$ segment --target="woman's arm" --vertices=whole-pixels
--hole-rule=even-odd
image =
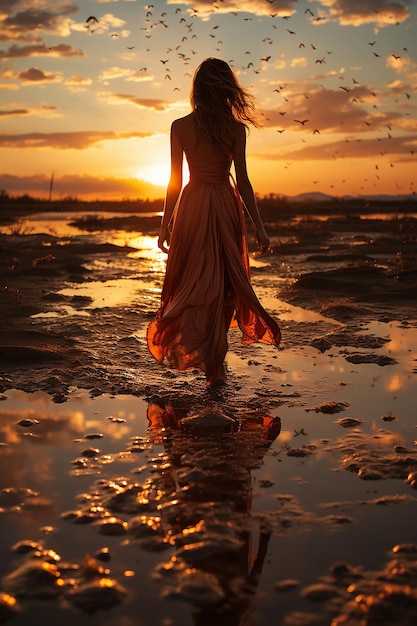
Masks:
[[[183,148],[178,135],[177,123],[174,121],[171,126],[170,137],[171,165],[171,172],[169,182],[167,188],[164,205],[164,213],[161,223],[158,241],[158,246],[163,252],[168,253],[170,238],[169,224],[170,224],[175,206],[182,188],[182,175],[183,153]]]
[[[251,183],[247,172],[246,157],[246,130],[243,124],[237,124],[236,129],[234,151],[233,157],[234,161],[236,176],[237,187],[247,211],[255,227],[259,253],[264,254],[268,251],[270,243],[269,238],[265,230],[259,211]]]

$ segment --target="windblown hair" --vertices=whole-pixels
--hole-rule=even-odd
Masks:
[[[249,123],[258,128],[260,124],[255,109],[254,99],[239,83],[235,75],[228,64],[222,60],[210,57],[203,61],[195,72],[192,87],[190,99],[197,124],[216,146],[230,153],[233,147],[233,123],[237,121],[243,123],[247,129]]]

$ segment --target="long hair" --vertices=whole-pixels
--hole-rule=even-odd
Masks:
[[[195,71],[190,98],[197,124],[206,135],[216,146],[225,151],[230,152],[233,147],[233,122],[242,122],[246,127],[250,124],[256,127],[261,126],[255,110],[254,98],[239,83],[235,75],[228,64],[223,60],[210,57],[203,61]]]

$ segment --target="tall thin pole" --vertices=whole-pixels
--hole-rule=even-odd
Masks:
[[[49,202],[51,202],[52,198],[52,193],[54,178],[54,172],[52,172],[51,179],[50,178],[49,195]]]

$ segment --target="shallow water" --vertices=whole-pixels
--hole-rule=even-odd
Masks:
[[[134,249],[123,259],[91,258],[89,279],[63,285],[49,309],[31,317],[36,328],[49,323],[48,330],[69,329],[93,359],[80,372],[88,392],[72,384],[60,399],[36,388],[37,379],[54,390],[71,375],[63,368],[51,368],[49,380],[33,370],[30,394],[10,387],[0,401],[0,622],[5,611],[1,591],[17,596],[19,610],[10,623],[25,626],[35,623],[90,624],[131,626],[179,626],[195,624],[262,625],[332,624],[332,618],[351,616],[351,624],[360,625],[347,601],[355,596],[344,582],[330,577],[329,570],[339,563],[358,569],[355,580],[367,585],[368,609],[356,603],[363,618],[384,594],[378,585],[394,576],[388,565],[396,544],[417,544],[415,525],[417,494],[409,474],[417,472],[415,397],[417,393],[417,330],[414,323],[374,321],[343,324],[327,315],[281,301],[277,268],[283,261],[275,255],[252,261],[254,287],[265,307],[282,321],[284,339],[280,349],[257,345],[243,349],[231,331],[227,386],[213,394],[206,391],[201,373],[176,374],[155,364],[143,350],[144,331],[157,302],[164,261],[153,237],[129,232],[129,245]],[[21,563],[47,563],[46,549],[54,549],[61,557],[60,583],[46,589],[35,579],[15,580]],[[391,600],[372,624],[403,623],[399,600]],[[403,565],[397,586],[415,588],[417,567],[414,556],[413,568]],[[37,551],[19,554],[11,548],[25,538],[41,544]],[[124,246],[126,233],[107,231],[104,240]],[[329,586],[319,602],[309,588],[324,581]],[[85,586],[95,580],[108,590],[105,597]],[[74,601],[77,590],[91,594],[82,607]],[[101,562],[98,550],[109,547],[111,560]],[[106,394],[105,376],[109,381],[118,391]],[[87,556],[96,558],[95,565],[86,565]],[[120,393],[124,380],[131,393]],[[410,620],[417,615],[408,605]],[[116,517],[110,528],[102,524]]]
[[[230,398],[216,399],[216,408],[233,414],[244,422],[249,418],[241,404],[256,397],[257,415],[261,415],[262,397],[257,394],[262,382],[281,392],[281,405],[265,413],[281,418],[281,429],[257,467],[251,468],[250,506],[246,516],[253,536],[252,557],[255,553],[259,524],[273,529],[257,592],[250,604],[255,623],[269,624],[272,616],[283,620],[295,610],[315,613],[318,605],[299,597],[300,590],[325,575],[333,564],[342,561],[371,570],[383,567],[394,544],[415,542],[416,493],[404,479],[390,478],[390,457],[396,444],[415,452],[416,422],[414,405],[417,389],[417,331],[394,324],[373,323],[366,331],[389,340],[384,347],[399,363],[383,367],[373,364],[350,365],[341,354],[321,354],[309,347],[281,351],[278,359],[265,359],[264,349],[252,355],[251,363],[231,351],[228,360],[229,373],[239,383]],[[165,475],[167,468],[159,470],[152,460],[167,453],[163,438],[151,438],[146,410],[153,401],[129,396],[91,398],[88,393],[74,389],[65,403],[56,405],[45,392],[29,394],[14,390],[7,391],[1,405],[0,449],[2,512],[0,516],[1,544],[0,573],[4,577],[21,559],[9,549],[18,540],[31,539],[57,551],[64,560],[80,562],[103,546],[109,546],[113,556],[109,564],[112,574],[128,591],[121,605],[100,615],[100,624],[133,623],[139,610],[142,624],[191,624],[191,614],[196,611],[190,592],[176,580],[180,602],[160,598],[172,582],[152,578],[159,565],[175,555],[175,546],[151,552],[129,541],[129,536],[102,536],[94,524],[75,525],[60,516],[79,507],[80,493],[94,493],[96,480],[111,480],[123,476],[131,483]],[[348,453],[342,442],[353,432],[336,421],[347,416],[361,420],[353,430],[362,436],[360,441],[371,450],[377,438],[386,477],[368,482],[343,468],[343,459]],[[30,624],[36,615],[70,624],[75,609],[63,609],[56,600],[38,603],[23,598],[20,603],[25,609],[12,623]],[[73,464],[89,446],[97,447],[96,460],[80,468]],[[274,589],[274,584],[283,579],[296,579],[299,586],[283,595]],[[334,414],[320,411],[325,403],[345,403],[345,409]],[[143,449],[137,452],[128,452],[133,438],[139,438]],[[182,450],[192,449],[196,437],[191,434],[188,442],[181,441]],[[234,523],[226,513],[216,521],[220,525]],[[292,448],[309,452],[304,456],[288,456]],[[329,515],[343,515],[350,519],[344,523],[330,519]],[[377,499],[393,495],[393,503],[377,504]],[[187,505],[198,509],[200,496],[196,495]],[[19,425],[21,419],[38,420],[30,426]],[[190,413],[203,408],[190,403],[187,408]],[[24,494],[28,489],[37,492],[38,496]],[[171,401],[181,404],[181,395]],[[131,513],[120,516],[129,521]],[[238,580],[241,573],[230,572]],[[236,445],[243,445],[236,434]]]
[[[85,216],[91,216],[95,214],[90,211],[70,211],[54,212],[49,212],[32,214],[27,216],[20,221],[18,226],[0,225],[0,233],[9,233],[14,229],[18,228],[22,231],[28,234],[38,234],[36,233],[48,234],[63,238],[75,236],[82,234],[86,234],[90,231],[84,231],[78,227],[72,224],[72,221],[81,219]],[[130,217],[133,213],[114,212],[108,211],[102,216],[108,219],[115,218]],[[143,213],[137,213],[133,214],[140,217],[152,217],[160,214],[151,212]],[[126,231],[123,236],[127,236]]]

